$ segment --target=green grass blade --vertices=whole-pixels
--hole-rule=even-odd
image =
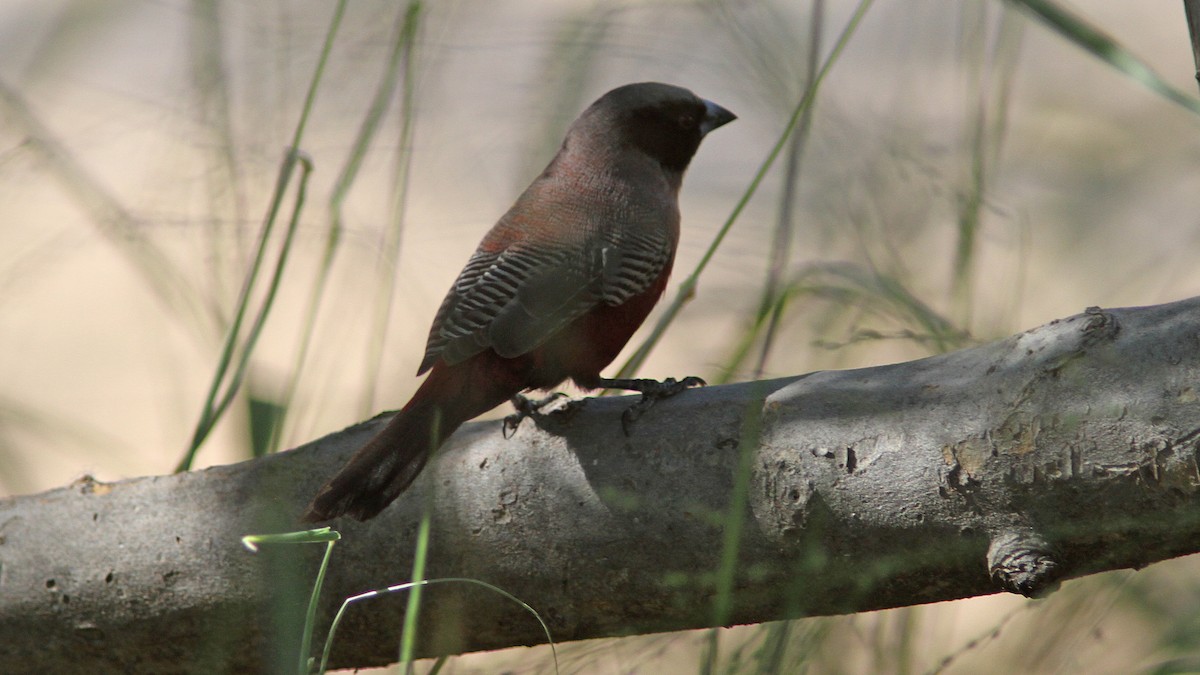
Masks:
[[[788,146],[785,161],[784,178],[773,242],[771,246],[767,277],[760,300],[760,314],[770,314],[752,378],[756,380],[763,378],[786,303],[778,302],[790,256],[795,227],[795,206],[798,200],[801,159],[804,153],[811,126],[813,108],[811,106],[804,111]],[[805,76],[805,88],[809,88],[816,80],[824,18],[824,0],[813,2],[810,20],[809,50],[806,59],[808,66]]]
[[[346,0],[340,0],[335,9],[301,112],[289,149],[282,163],[266,218],[262,227],[253,261],[241,291],[233,321],[226,335],[219,361],[189,447],[176,467],[176,472],[186,471],[191,467],[196,453],[239,388],[258,333],[269,311],[287,256],[304,195],[307,175],[311,172],[311,164],[299,150],[303,135],[330,52],[345,10]],[[222,395],[222,384],[229,374],[242,325],[249,308],[251,293],[260,273],[275,222],[297,163],[301,163],[306,168],[298,192],[296,209],[293,214],[292,231],[282,247],[272,288],[261,306],[255,327],[241,346],[242,355],[237,369],[230,378],[229,384]]]
[[[315,580],[306,613],[297,671],[299,675],[307,675],[310,671],[310,655],[316,615],[320,594],[334,546],[341,537],[339,533],[327,527],[310,530],[274,534],[248,535],[242,537],[243,545],[252,552],[257,552],[259,544],[287,544],[326,543],[326,549]]]
[[[396,288],[395,280],[406,217],[416,113],[415,96],[415,48],[422,17],[422,2],[410,0],[403,17],[397,49],[403,86],[400,104],[401,127],[397,147],[396,163],[389,225],[386,229],[380,249],[381,254],[376,269],[376,285],[378,292],[373,310],[372,325],[367,332],[369,340],[365,362],[365,385],[361,387],[360,411],[364,416],[370,414],[373,406]]]
[[[723,536],[720,566],[716,577],[717,585],[712,618],[715,626],[722,626],[728,623],[732,615],[733,597],[742,532],[748,500],[753,463],[761,433],[762,401],[752,396],[753,401],[748,407],[741,429],[737,464],[735,468],[734,483],[722,530]]]
[[[421,3],[414,0],[398,15],[395,35],[390,56],[344,164],[335,181],[328,204],[329,220],[324,249],[319,269],[311,290],[300,329],[301,341],[282,397],[283,416],[275,427],[276,433],[268,444],[271,452],[278,450],[286,416],[291,409],[308,356],[321,306],[344,231],[343,218],[343,204],[357,178],[371,144],[378,134],[379,127],[397,87],[399,68],[415,37],[414,23]]]
[[[258,458],[270,453],[280,435],[280,429],[287,412],[286,406],[274,397],[256,391],[252,381],[247,397],[248,401],[248,425],[252,456]]]
[[[1147,64],[1115,40],[1096,27],[1058,3],[1047,0],[1007,0],[1028,10],[1047,25],[1077,45],[1154,92],[1200,116],[1200,99],[1188,95],[1170,85]]]
[[[428,552],[430,533],[430,513],[428,507],[424,512],[419,525],[412,574],[412,587],[408,598],[402,630],[400,653],[400,662],[404,664],[411,664],[414,656],[421,598]]]
[[[830,298],[859,311],[881,314],[899,322],[905,329],[902,337],[929,344],[936,354],[967,345],[970,339],[968,331],[959,328],[924,302],[897,277],[858,265],[843,263],[822,263],[808,266],[798,275],[794,292]],[[865,337],[877,339],[882,335],[869,335]]]
[[[874,0],[860,0],[859,4],[837,40],[832,51],[810,86],[794,109],[786,126],[727,219],[693,271],[682,283],[678,292],[653,328],[651,333],[619,371],[617,378],[631,377],[637,372],[686,303],[693,297],[699,278],[728,233],[758,189],[763,180],[788,142],[791,135],[798,125],[804,113],[812,104],[822,82],[852,37]]]
[[[187,451],[176,468],[176,472],[186,471],[191,467],[197,451],[235,397],[245,376],[250,358],[273,305],[292,246],[307,193],[308,182],[313,166],[304,155],[291,151],[284,164],[300,164],[303,168],[292,214],[269,285],[252,325],[239,350],[236,343],[248,306],[250,289],[259,272],[259,266],[264,256],[270,227],[265,228],[254,266],[247,280],[234,322],[227,334],[217,371],[211,384],[206,401]],[[228,374],[229,382],[222,392],[222,385]],[[236,362],[233,366],[235,352],[239,354]]]

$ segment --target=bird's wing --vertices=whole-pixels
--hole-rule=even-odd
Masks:
[[[600,268],[603,273],[600,289],[602,302],[611,306],[617,306],[648,290],[672,262],[674,249],[671,238],[663,229],[638,228],[621,231],[618,238],[605,246],[602,253],[604,261]]]
[[[463,269],[438,311],[427,344],[426,353],[419,372],[429,369],[440,358],[452,366],[488,348],[505,358],[513,358],[530,352],[577,318],[599,304],[619,305],[650,287],[670,261],[672,251],[667,237],[651,231],[629,238],[627,228],[615,228],[609,232],[626,232],[621,241],[597,236],[590,244],[568,246],[520,241],[500,251],[477,250]]]

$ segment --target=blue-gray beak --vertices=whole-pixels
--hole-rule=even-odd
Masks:
[[[736,119],[736,115],[724,108],[706,99],[702,99],[706,108],[706,114],[700,122],[699,126],[702,136],[707,134],[713,130],[730,122]]]

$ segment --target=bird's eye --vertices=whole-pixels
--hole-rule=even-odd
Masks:
[[[681,128],[687,130],[695,128],[698,123],[697,119],[694,115],[684,113],[678,119],[678,123]]]

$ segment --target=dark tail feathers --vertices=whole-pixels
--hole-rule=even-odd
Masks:
[[[472,386],[472,369],[459,366],[435,367],[409,403],[393,417],[386,427],[368,441],[318,493],[301,518],[306,522],[321,522],[346,514],[363,522],[374,517],[399,496],[419,474],[435,450],[464,422],[504,402],[517,392],[481,391],[492,388],[477,382]]]
[[[441,440],[448,434],[435,433],[435,419],[441,416],[435,406],[419,406],[415,409],[409,407],[397,413],[383,430],[370,439],[318,493],[303,515],[304,522],[317,522],[329,520],[342,515],[349,515],[358,520],[365,521],[375,516],[400,495],[418,475]]]

